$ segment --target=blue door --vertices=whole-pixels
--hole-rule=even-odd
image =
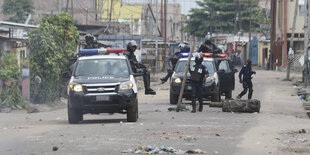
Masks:
[[[252,64],[257,65],[258,63],[258,41],[256,37],[254,37],[251,42],[250,58],[252,62]]]

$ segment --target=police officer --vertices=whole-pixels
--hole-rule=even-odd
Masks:
[[[198,51],[198,52],[209,53],[221,53],[221,51],[216,45],[212,43],[211,38],[212,40],[212,37],[209,31],[208,33],[205,37],[205,42],[202,44],[201,45]]]
[[[203,64],[202,66],[203,57],[197,57],[195,58],[195,62],[196,64],[190,70],[190,75],[191,75],[190,79],[192,84],[192,108],[193,108],[191,112],[194,113],[196,112],[196,98],[198,98],[199,104],[199,111],[200,113],[203,109],[203,97],[202,93],[203,89],[203,83],[205,82],[206,78],[208,75],[208,71],[207,71],[205,66]]]
[[[256,74],[256,72],[251,70],[253,69],[251,67],[252,63],[251,60],[247,60],[247,65],[244,65],[239,74],[239,79],[240,83],[244,84],[243,85],[243,89],[245,89],[235,98],[240,99],[241,99],[241,97],[247,93],[247,90],[249,90],[248,97],[249,101],[252,97],[253,92],[252,75],[255,74]]]
[[[160,79],[162,82],[163,83],[167,82],[168,79],[171,78],[172,74],[173,74],[173,70],[174,70],[176,65],[178,61],[181,57],[181,53],[187,52],[187,54],[190,50],[190,48],[187,44],[181,43],[178,45],[179,51],[180,52],[177,52],[168,59],[169,62],[170,60],[172,67],[172,69],[168,69],[167,72],[168,72],[166,76],[164,78],[160,78]]]
[[[86,34],[85,37],[86,44],[85,49],[93,49],[98,48],[98,45],[96,41],[95,42],[95,37],[94,36],[90,34]]]
[[[138,62],[134,53],[135,52],[137,48],[137,44],[136,41],[132,40],[133,41],[129,41],[127,45],[127,51],[124,53],[130,62],[131,67],[133,71],[133,72],[137,72],[137,69],[143,69],[143,77],[145,89],[145,94],[156,95],[156,92],[152,89],[150,87],[150,74],[147,69],[143,64],[139,63]]]

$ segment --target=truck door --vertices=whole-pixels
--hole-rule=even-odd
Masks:
[[[225,60],[218,60],[217,65],[218,63],[218,72],[220,84],[220,89],[222,93],[227,93],[233,91],[235,87],[235,77],[234,75],[236,71],[233,69],[231,61],[227,60],[223,59]]]

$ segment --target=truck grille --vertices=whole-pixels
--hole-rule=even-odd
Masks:
[[[86,95],[99,95],[112,94],[116,94],[118,89],[119,83],[110,83],[108,84],[85,84],[83,85]]]

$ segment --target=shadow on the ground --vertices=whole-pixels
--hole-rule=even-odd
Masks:
[[[81,124],[93,124],[108,123],[110,124],[114,123],[127,122],[127,120],[125,119],[94,119],[90,120],[84,120],[78,123]]]

